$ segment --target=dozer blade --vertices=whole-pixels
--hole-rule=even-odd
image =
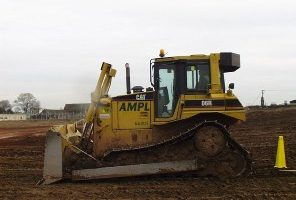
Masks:
[[[176,173],[181,172],[190,172],[198,170],[203,168],[203,166],[197,163],[196,160],[185,160],[181,161],[176,161],[156,163],[143,164],[133,165],[119,166],[111,167],[107,167],[91,169],[73,170],[72,173],[72,180],[86,180],[97,179],[118,178],[123,177],[142,176],[158,174]]]
[[[46,136],[45,150],[44,161],[43,180],[44,180],[43,184],[50,184],[58,181],[62,179],[63,177],[63,169],[62,165],[63,161],[62,156],[62,139],[59,135],[59,133],[53,132],[48,132]]]

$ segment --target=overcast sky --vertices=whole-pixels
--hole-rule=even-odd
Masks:
[[[125,93],[125,72],[124,65],[127,61],[131,67],[131,85],[150,86],[149,79],[149,59],[158,57],[159,49],[164,48],[168,56],[198,54],[208,54],[214,52],[235,52],[241,54],[241,68],[237,71],[226,75],[226,83],[235,82],[235,87],[234,91],[244,105],[259,104],[261,90],[272,90],[265,93],[267,103],[282,103],[286,100],[296,99],[296,83],[295,79],[296,71],[296,2],[292,0],[267,1],[250,0],[246,1],[230,0],[187,1],[159,0],[140,1],[134,0],[116,1],[78,0],[0,0],[0,100],[7,99],[11,101],[15,100],[20,93],[29,92],[39,99],[43,108],[62,108],[65,103],[78,103],[90,101],[90,94],[95,87],[102,61],[111,63],[118,71],[110,90],[112,96]]]

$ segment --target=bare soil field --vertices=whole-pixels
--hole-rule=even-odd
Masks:
[[[129,178],[110,180],[86,182],[63,182],[58,184],[43,186],[36,186],[37,181],[42,178],[43,156],[45,137],[45,133],[51,125],[65,123],[60,121],[34,121],[0,122],[0,199],[120,199],[296,199],[296,173],[286,173],[274,171],[274,166],[278,135],[283,135],[285,142],[287,164],[290,169],[296,169],[296,108],[275,108],[273,109],[264,109],[247,111],[248,120],[231,128],[232,136],[252,153],[252,157],[254,161],[254,173],[248,177],[226,180],[218,180],[206,178],[180,177],[155,177]]]

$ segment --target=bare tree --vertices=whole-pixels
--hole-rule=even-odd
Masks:
[[[10,102],[7,100],[1,100],[0,103],[0,113],[12,113],[11,107],[12,109]]]
[[[21,93],[14,102],[18,108],[20,108],[22,112],[26,113],[27,114],[37,114],[39,112],[40,108],[40,101],[39,101],[30,93]]]

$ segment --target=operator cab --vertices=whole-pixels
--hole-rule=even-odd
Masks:
[[[240,67],[238,54],[228,53],[219,53],[221,54],[201,55],[182,56],[170,57],[165,57],[153,59],[150,62],[150,81],[155,90],[155,118],[172,118],[175,113],[177,107],[180,100],[181,95],[195,95],[195,99],[210,99],[209,94],[224,94],[225,90],[224,73],[235,71]]]

